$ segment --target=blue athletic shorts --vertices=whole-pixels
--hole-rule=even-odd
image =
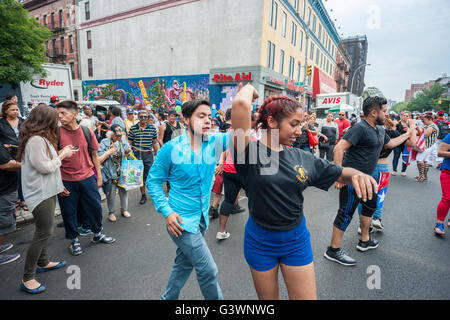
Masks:
[[[306,226],[304,216],[302,221],[298,226],[291,230],[283,231],[271,231],[256,224],[250,215],[245,227],[244,244],[244,255],[246,260],[250,267],[257,271],[267,271],[272,269],[280,263],[289,266],[304,266],[313,262],[313,256],[310,238],[310,234]]]

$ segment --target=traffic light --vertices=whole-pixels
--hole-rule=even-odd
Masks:
[[[311,65],[307,65],[306,74],[306,76],[311,76]]]

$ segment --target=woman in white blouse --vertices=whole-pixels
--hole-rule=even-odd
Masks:
[[[46,288],[34,279],[35,274],[60,268],[66,265],[66,261],[54,262],[49,261],[47,253],[47,243],[53,232],[54,217],[56,202],[56,195],[63,192],[68,192],[64,188],[61,178],[60,170],[61,162],[64,158],[72,156],[77,150],[69,145],[57,153],[58,125],[57,110],[46,106],[39,106],[32,110],[29,116],[22,126],[18,156],[22,163],[22,185],[24,197],[34,218],[36,228],[34,237],[28,249],[25,264],[23,280],[20,285],[21,290],[32,294],[43,292]]]

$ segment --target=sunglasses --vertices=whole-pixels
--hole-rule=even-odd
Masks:
[[[139,119],[146,119],[149,117],[147,116],[139,116]]]

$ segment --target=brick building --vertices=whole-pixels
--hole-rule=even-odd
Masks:
[[[81,81],[81,75],[79,71],[79,60],[76,21],[76,0],[26,0],[22,2],[25,9],[29,11],[30,16],[34,17],[40,23],[46,26],[53,34],[52,38],[46,44],[46,54],[49,58],[49,62],[59,64],[67,64],[71,67],[75,100],[80,100],[82,90]]]
[[[430,81],[422,84],[411,84],[411,88],[406,90],[405,95],[405,102],[409,102],[413,99],[415,98],[416,94],[422,91],[427,88],[431,87],[435,82],[434,81]]]
[[[336,84],[337,92],[349,92],[349,82],[351,69],[352,61],[350,57],[345,49],[341,43],[340,43],[337,50],[336,59],[336,67],[334,77]]]

